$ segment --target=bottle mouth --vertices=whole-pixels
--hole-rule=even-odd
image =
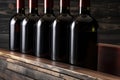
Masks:
[[[46,12],[49,11],[53,9],[53,0],[44,0],[44,13],[48,13]]]
[[[38,6],[38,0],[29,0],[29,7],[30,9],[35,8],[39,7]]]
[[[81,8],[82,7],[86,7],[90,6],[90,0],[79,0],[79,7]]]
[[[29,0],[29,13],[31,13],[38,10],[38,0]]]
[[[25,4],[24,6],[25,1],[23,0],[16,0],[16,5],[17,9],[22,8],[24,8]]]
[[[20,13],[24,11],[25,9],[25,5],[24,4],[25,0],[16,0],[16,5],[17,13]]]
[[[70,0],[60,0],[60,12],[61,14],[64,10],[68,10],[66,11],[67,13],[70,8]]]

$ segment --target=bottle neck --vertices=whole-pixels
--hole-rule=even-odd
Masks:
[[[29,0],[29,13],[32,14],[38,14],[38,0]]]
[[[26,0],[16,0],[16,3],[17,13],[25,14],[25,3],[24,5],[25,1]]]
[[[60,13],[66,13],[70,14],[70,0],[60,0]]]
[[[54,4],[53,0],[44,0],[44,14],[53,14],[53,2]]]
[[[79,14],[90,14],[90,0],[79,0]]]

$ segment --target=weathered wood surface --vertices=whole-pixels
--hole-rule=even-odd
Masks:
[[[32,56],[19,53],[12,52],[0,49],[0,79],[3,80],[120,80],[120,77],[115,76],[99,72],[86,69],[80,68],[81,67],[77,67],[70,65],[61,63],[52,61],[50,60],[39,58],[34,57]]]

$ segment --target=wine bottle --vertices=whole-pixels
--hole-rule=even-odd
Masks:
[[[10,19],[9,28],[9,50],[14,51],[20,51],[20,33],[21,29],[20,31],[21,25],[21,23],[25,16],[25,5],[24,4],[25,0],[16,0],[16,5],[17,11],[15,15]]]
[[[52,27],[52,60],[63,62],[68,63],[69,61],[69,46],[70,46],[69,44],[70,40],[69,42],[70,38],[70,26],[73,20],[73,18],[70,14],[70,0],[60,0],[60,13],[58,17],[54,20]]]
[[[51,47],[50,49],[51,41],[51,37],[50,39],[51,32],[51,28],[53,27],[51,27],[54,20],[55,19],[53,11],[53,0],[44,0],[44,14],[38,21],[36,26],[36,30],[35,33],[36,31],[36,36],[35,41],[36,39],[35,44],[35,53],[37,57],[41,57],[49,59],[51,58],[50,53],[51,55]]]
[[[31,55],[35,55],[34,56],[36,55],[33,53],[35,49],[34,50],[35,46],[34,48],[34,43],[35,37],[34,39],[35,35],[35,25],[39,18],[38,11],[38,0],[31,0],[27,1],[29,2],[29,12],[27,16],[26,16],[22,22],[22,28],[21,32],[22,30],[21,35],[21,52],[23,53],[27,53]]]
[[[97,59],[98,61],[97,56],[98,58],[97,54],[98,56],[97,47],[97,31],[98,25],[96,20],[91,16],[90,11],[90,0],[78,0],[80,1],[79,4],[79,15],[73,23],[72,22],[70,33],[71,33],[70,46],[70,63],[78,66],[91,69],[96,70],[97,70]]]

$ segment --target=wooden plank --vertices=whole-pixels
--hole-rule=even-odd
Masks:
[[[64,79],[67,78],[67,75],[70,79],[70,77],[73,78],[87,80],[97,80],[95,79],[102,80],[120,80],[120,77],[115,76],[99,72],[86,69],[78,67],[73,66],[66,64],[61,63],[53,61],[40,58],[38,58],[31,56],[23,54],[12,52],[11,52],[4,50],[0,50],[0,58],[3,57],[7,60],[7,62],[12,64],[12,67],[14,63],[17,66],[16,68],[10,68],[10,65],[6,67],[11,70],[16,71],[17,67],[22,67],[24,68],[21,68],[25,70],[28,68],[27,73],[28,74],[30,75],[28,76],[33,75],[29,73],[32,72],[31,69],[32,68],[32,70],[36,70],[38,72],[34,73],[37,75],[36,73],[38,73],[42,75],[42,74],[47,75],[45,74],[50,75],[50,72],[52,71],[53,73],[51,75],[52,76],[55,77],[55,76]],[[22,73],[22,71],[21,69],[21,72],[18,73]],[[44,73],[39,73],[39,72],[43,72]],[[54,76],[53,75],[53,74],[57,74]],[[29,67],[27,66],[32,65]],[[36,67],[33,68],[33,66],[34,66]],[[37,77],[36,79],[38,79]],[[18,63],[19,62],[21,63]]]
[[[11,63],[8,63],[8,64],[7,68],[12,71],[22,74],[29,77],[33,79],[40,80],[65,80],[61,78],[60,78],[47,74],[43,72],[41,72],[31,69],[21,66]]]
[[[0,80],[6,80],[1,78],[0,78]]]
[[[9,70],[6,70],[5,74],[6,74],[5,80],[35,80],[33,79],[22,75]]]
[[[25,76],[14,72],[6,69],[4,72],[1,72],[0,70],[0,79],[5,80],[35,80],[30,78],[29,78]]]
[[[2,72],[0,70],[0,77],[1,79],[5,79],[5,73],[4,72],[6,71]]]
[[[6,60],[0,59],[0,72],[4,72],[7,66],[7,64]]]
[[[10,54],[3,55],[6,57],[20,61],[30,64],[35,65],[33,66],[38,66],[42,68],[48,69],[59,73],[68,75],[76,78],[83,79],[91,79],[95,80],[97,78],[92,76],[91,77],[88,73],[88,75],[85,73],[84,72],[82,73],[77,72],[73,70],[74,71],[69,70],[71,66],[70,66],[66,64],[52,61],[44,59],[42,59],[27,55],[26,57],[24,54],[16,54],[13,52],[8,53]],[[0,52],[0,54],[4,54],[4,52]],[[82,69],[85,70],[83,68],[79,68],[81,71]]]
[[[22,70],[17,69],[18,67],[15,68],[15,66],[11,67],[11,63],[13,63],[18,65],[16,66],[21,66],[27,69],[29,69],[33,70],[33,74],[35,70],[36,71],[37,71],[51,75],[54,77],[58,77],[62,79],[62,78],[66,80],[68,79],[72,80],[76,80],[79,78],[75,78],[67,75],[64,75],[60,73],[50,70],[38,67],[30,64],[26,64],[21,62],[10,59],[8,60],[10,63],[10,65],[9,63],[7,68],[14,71],[21,73],[22,73],[24,69],[19,68]],[[82,78],[81,77],[81,79],[82,79]],[[53,79],[52,78],[52,80],[53,80]]]

